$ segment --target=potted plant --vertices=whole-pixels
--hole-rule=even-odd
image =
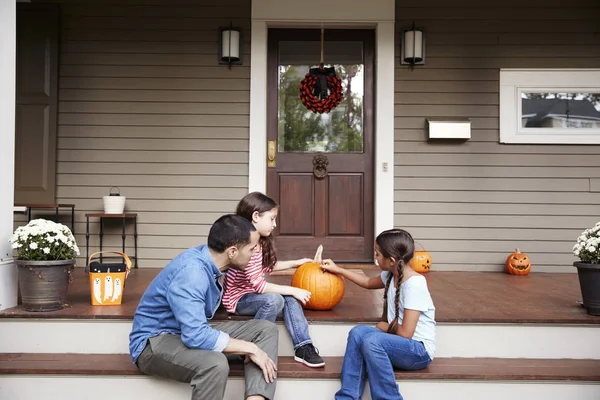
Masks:
[[[22,226],[16,229],[10,240],[12,247],[17,253],[15,260],[18,270],[19,288],[24,309],[28,311],[51,311],[62,309],[66,303],[66,299],[68,286],[72,279],[71,273],[75,264],[75,256],[79,255],[79,250],[72,233],[68,227],[62,224],[43,219],[36,219],[30,221],[26,226]]]
[[[595,226],[582,232],[573,248],[573,254],[581,260],[573,264],[577,267],[579,280],[583,299],[583,304],[586,309],[588,314],[593,315],[600,316],[600,221]]]

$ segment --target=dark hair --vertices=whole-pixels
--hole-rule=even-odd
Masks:
[[[207,244],[209,248],[219,253],[223,253],[228,248],[232,246],[240,248],[246,246],[250,241],[250,233],[256,230],[253,224],[246,219],[234,214],[228,214],[222,216],[214,222],[209,231]]]
[[[258,212],[260,214],[267,212],[279,207],[277,203],[271,198],[260,192],[251,192],[242,198],[238,204],[236,210],[236,214],[245,218],[249,221],[252,221],[252,216],[254,212]],[[275,248],[273,235],[272,234],[267,237],[261,236],[259,242],[262,248],[263,256],[263,268],[273,268],[277,262],[277,257]]]
[[[382,256],[386,258],[393,258],[397,262],[398,276],[398,280],[396,284],[395,303],[395,319],[389,324],[388,333],[394,333],[398,323],[399,311],[400,288],[403,277],[403,266],[409,263],[414,254],[414,241],[412,237],[407,231],[400,229],[391,229],[382,232],[377,236],[376,241]],[[390,273],[386,283],[383,297],[384,301],[382,320],[387,321],[387,296],[388,290],[394,275]]]

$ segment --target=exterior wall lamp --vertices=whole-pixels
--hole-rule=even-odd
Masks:
[[[242,38],[241,29],[233,27],[231,23],[228,27],[219,28],[219,64],[224,65],[228,65],[230,70],[232,65],[242,65]]]
[[[412,69],[416,65],[425,65],[425,36],[423,30],[415,27],[413,22],[412,29],[403,31],[401,36],[401,64],[410,65]]]

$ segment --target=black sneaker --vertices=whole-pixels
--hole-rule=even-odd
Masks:
[[[309,343],[297,349],[295,352],[294,360],[301,363],[314,368],[319,367],[323,367],[325,364],[324,360],[319,356],[318,351],[311,343]]]

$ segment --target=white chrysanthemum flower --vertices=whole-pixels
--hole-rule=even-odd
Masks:
[[[45,248],[43,248],[43,250],[44,254],[48,254],[50,253],[50,249],[47,247]]]
[[[29,248],[33,250],[36,250],[38,248],[38,244],[35,242],[33,242],[29,244]]]

